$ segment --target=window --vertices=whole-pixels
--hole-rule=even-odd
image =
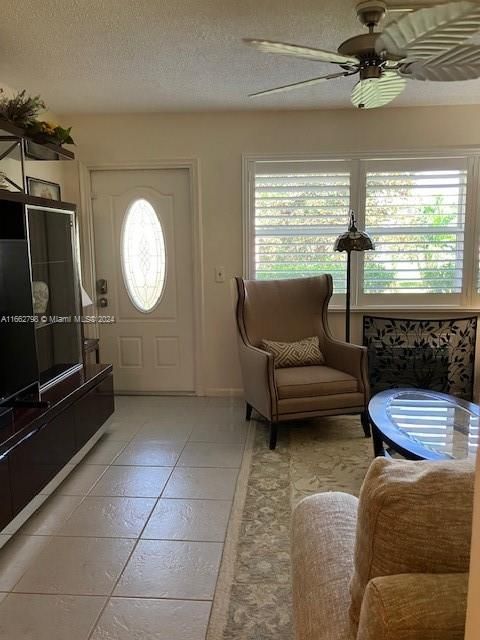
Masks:
[[[296,166],[286,167],[271,165],[262,166],[255,175],[254,196],[254,236],[253,277],[260,279],[275,279],[301,277],[327,272],[332,274],[336,292],[345,291],[345,255],[333,252],[334,239],[344,230],[350,206],[350,173],[343,163],[323,167],[320,162]]]
[[[121,244],[121,257],[123,277],[128,294],[133,305],[140,311],[144,313],[150,312],[158,305],[163,293],[166,274],[166,256],[164,235],[157,215],[151,204],[146,199],[138,199],[131,204],[125,215],[123,226]]]
[[[477,156],[454,157],[383,159],[346,158],[337,160],[287,161],[247,160],[249,214],[247,218],[246,269],[248,277],[263,279],[302,277],[327,272],[333,275],[335,293],[345,293],[345,254],[333,252],[334,239],[347,228],[350,207],[357,213],[358,226],[371,234],[376,250],[352,255],[352,301],[354,305],[459,306],[472,304],[480,287],[480,268],[473,273],[472,265],[478,263],[479,250],[476,238],[480,232],[480,225],[475,224],[478,165]]]
[[[458,294],[462,293],[467,174],[462,161],[452,164],[452,169],[429,168],[413,169],[415,161],[406,161],[412,169],[384,170],[389,163],[385,162],[374,171],[366,170],[365,185],[366,192],[365,213],[365,228],[375,242],[375,251],[365,254],[364,281],[363,291],[367,294]]]

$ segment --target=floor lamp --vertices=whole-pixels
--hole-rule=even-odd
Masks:
[[[338,236],[334,245],[334,251],[347,252],[347,270],[346,293],[345,340],[350,343],[350,307],[351,285],[351,251],[359,251],[374,250],[374,245],[370,237],[367,233],[358,230],[356,226],[355,215],[351,210],[348,231]]]

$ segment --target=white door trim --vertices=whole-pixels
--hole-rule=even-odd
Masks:
[[[200,199],[199,162],[196,158],[185,159],[159,160],[135,163],[117,163],[79,164],[80,182],[81,217],[82,223],[81,235],[83,247],[83,255],[88,256],[89,261],[93,261],[91,266],[84,270],[85,278],[85,282],[94,294],[96,278],[94,259],[94,232],[91,199],[91,173],[96,171],[133,170],[177,169],[186,169],[189,173],[190,197],[192,212],[193,279],[194,336],[195,388],[195,394],[199,396],[205,395],[204,378],[205,362],[204,281],[202,224],[202,215]],[[89,179],[84,178],[87,171]]]

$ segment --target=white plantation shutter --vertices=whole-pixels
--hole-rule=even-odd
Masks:
[[[365,253],[364,260],[363,289],[365,294],[458,294],[462,293],[467,174],[465,160],[459,159],[455,161],[435,162],[433,168],[423,167],[415,170],[415,161],[403,161],[404,167],[390,170],[388,162],[365,172],[365,227],[375,243],[375,251]]]
[[[317,162],[314,167],[291,163],[273,165],[257,163],[254,180],[253,253],[253,277],[260,279],[273,279],[303,277],[326,273],[332,274],[334,281],[334,292],[340,293],[345,291],[345,255],[334,252],[333,247],[336,237],[346,230],[350,203],[350,171],[347,163],[330,163],[322,167],[322,163]]]
[[[346,254],[332,251],[336,237],[347,230],[350,207],[357,215],[358,228],[371,234],[376,250],[352,254],[352,307],[402,306],[423,308],[431,306],[466,307],[480,306],[480,156],[466,152],[457,154],[415,157],[379,156],[375,158],[349,157],[330,159],[247,159],[245,192],[248,215],[245,220],[245,271],[248,278],[267,279],[304,277],[324,273],[332,273],[335,294],[345,294]],[[333,304],[343,305],[344,295],[334,297]]]

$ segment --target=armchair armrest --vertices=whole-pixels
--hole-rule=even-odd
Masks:
[[[351,375],[357,379],[361,385],[361,391],[364,391],[368,399],[369,389],[367,367],[367,349],[364,347],[344,342],[335,339],[328,335],[324,339],[321,346],[327,365]]]
[[[258,411],[262,415],[269,420],[273,419],[277,412],[277,403],[276,390],[274,378],[274,360],[273,355],[245,342],[241,337],[239,340],[239,352],[243,381],[245,397],[246,401]]]
[[[362,605],[357,640],[460,640],[464,639],[468,582],[468,573],[458,574],[403,574],[372,579],[368,584]]]

